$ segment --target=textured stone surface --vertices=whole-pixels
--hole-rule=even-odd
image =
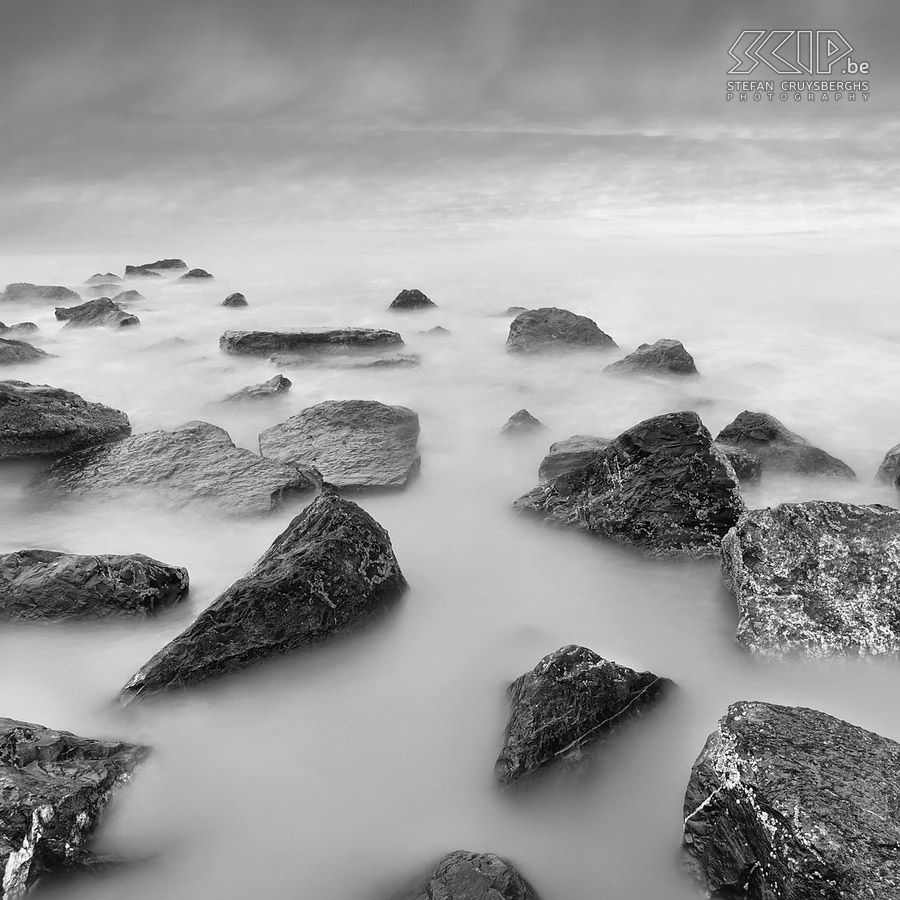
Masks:
[[[91,300],[77,306],[69,308],[56,308],[55,315],[58,320],[67,322],[64,327],[130,327],[140,323],[139,317],[124,311],[120,306],[108,297],[103,297],[98,299]]]
[[[421,885],[414,889],[394,895],[393,900],[539,900],[537,893],[510,863],[492,853],[477,853],[459,850],[447,855],[437,864]]]
[[[19,381],[1,381],[0,386],[0,458],[24,459],[56,456],[107,442],[120,440],[132,432],[126,414],[101,404],[86,401],[77,394],[47,385],[34,385]]]
[[[508,436],[521,436],[532,435],[548,430],[545,425],[523,408],[514,413],[504,424],[501,429],[501,434]]]
[[[744,507],[733,470],[724,455],[713,447],[710,435],[695,412],[678,412],[647,419],[617,437],[594,462],[542,484],[514,503],[517,509],[539,515],[548,524],[572,527],[631,544],[657,555],[677,554],[708,555],[718,551],[722,536],[733,526]]]
[[[400,310],[414,310],[431,308],[435,308],[438,306],[421,291],[417,289],[403,289],[397,296],[390,305],[389,309]]]
[[[383,349],[396,349],[403,344],[401,336],[395,332],[381,329],[345,328],[341,329],[311,329],[293,332],[227,331],[221,337],[219,343],[220,349],[227,353],[244,355],[267,356],[274,353],[282,353],[302,355],[360,350],[377,351]]]
[[[847,652],[879,654],[900,652],[900,511],[883,505],[859,506],[840,502],[810,501],[780,505],[772,509],[746,511],[722,542],[722,565],[726,583],[736,598],[740,615],[736,639],[754,653],[771,656],[799,653],[815,657]]]
[[[883,483],[892,485],[894,487],[900,489],[900,444],[897,444],[888,450],[876,473],[876,480]]]
[[[7,365],[32,362],[44,359],[51,358],[50,354],[24,341],[0,338],[0,365]]]
[[[634,351],[622,359],[608,365],[604,370],[616,374],[682,375],[698,375],[693,357],[685,349],[680,341],[669,339],[661,339],[652,344],[643,343]]]
[[[78,555],[45,550],[22,550],[0,556],[0,617],[35,619],[97,618],[121,614],[152,614],[182,599],[188,591],[189,580],[187,569],[166,564],[142,554],[120,555]]]
[[[74,291],[63,286],[41,285],[36,285],[29,283],[13,283],[7,285],[5,290],[0,296],[0,302],[29,301],[45,301],[75,303],[80,303],[82,298]]]
[[[758,458],[748,451],[736,446],[714,442],[714,446],[724,454],[732,466],[739,481],[746,484],[755,482],[760,480],[762,472],[762,466]]]
[[[134,492],[176,507],[193,503],[210,505],[232,515],[266,514],[294,495],[314,487],[314,476],[291,465],[260,457],[245,449],[235,447],[227,432],[208,423],[194,421],[171,431],[156,431],[135,436],[118,443],[90,449],[63,457],[39,474],[32,484],[35,489],[83,495],[114,497]]]
[[[285,422],[260,433],[260,450],[263,456],[299,465],[314,466],[326,482],[341,490],[404,488],[419,468],[420,458],[416,450],[419,428],[418,414],[406,407],[385,405],[376,401],[351,400],[347,401],[327,401],[305,409]]]
[[[543,481],[547,481],[596,461],[604,450],[611,444],[611,440],[588,435],[574,435],[551,445],[539,468],[539,478]]]
[[[188,628],[163,648],[131,678],[122,691],[123,703],[153,693],[194,684],[228,673],[238,672],[262,660],[321,641],[335,633],[345,631],[398,599],[407,586],[385,530],[357,505],[325,489],[285,530],[247,574],[229,587]]]
[[[575,314],[567,310],[555,308],[541,308],[520,312],[511,323],[506,346],[508,351],[522,353],[533,353],[568,350],[607,350],[616,348],[616,343],[589,318]]]
[[[289,391],[292,386],[292,381],[279,374],[260,384],[248,386],[226,396],[224,402],[238,402],[248,400],[254,400],[265,399],[281,395]]]
[[[640,714],[649,705],[672,683],[649,672],[638,672],[605,659],[587,648],[570,644],[544,657],[533,670],[522,675],[509,686],[508,693],[511,710],[502,749],[495,765],[495,773],[501,782],[507,784],[550,764],[578,760],[588,747],[598,742],[630,717]]]
[[[178,278],[183,281],[186,280],[209,279],[214,277],[207,271],[200,268],[193,268]]]
[[[184,270],[188,268],[187,264],[183,260],[175,258],[168,258],[166,259],[161,259],[151,263],[143,264],[136,266],[126,266],[126,276],[132,272],[136,271],[155,270]]]
[[[93,740],[43,726],[0,717],[0,871],[3,875],[0,900],[19,900],[42,875],[91,866],[90,841],[112,793],[129,780],[133,771],[149,751],[145,747],[121,742]]]
[[[246,307],[249,305],[244,295],[238,291],[227,296],[221,306],[232,308]]]
[[[900,744],[812,709],[744,701],[732,704],[708,739],[692,770],[684,801],[684,861],[704,888],[716,896],[762,900],[898,900],[900,894]]]
[[[152,269],[133,266],[125,266],[125,279],[134,279],[138,278],[145,279],[159,279],[163,277],[161,273]]]

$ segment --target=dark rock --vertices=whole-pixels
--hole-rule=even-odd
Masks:
[[[126,413],[100,404],[86,401],[78,395],[61,389],[45,385],[33,385],[19,381],[1,381],[0,386],[0,459],[21,459],[57,456],[99,444],[120,440],[132,432]]]
[[[758,459],[764,473],[773,472],[807,476],[817,475],[852,478],[856,477],[852,469],[843,462],[811,444],[803,438],[787,429],[780,421],[765,413],[744,411],[720,432],[716,439],[717,443],[739,447]]]
[[[224,402],[229,402],[264,399],[283,394],[290,390],[293,382],[279,374],[261,384],[248,386],[226,396]]]
[[[327,489],[293,520],[245,577],[232,584],[183,632],[162,649],[131,678],[120,693],[124,703],[153,693],[194,684],[222,675],[240,671],[260,661],[295,650],[347,630],[397,600],[407,586],[385,530],[360,507]]]
[[[0,302],[33,301],[73,302],[78,304],[82,298],[74,291],[62,286],[35,285],[28,283],[12,283],[7,286],[3,294],[0,294]]]
[[[9,337],[15,335],[31,334],[39,330],[38,326],[34,323],[30,322],[24,322],[15,324],[11,326],[7,326],[0,321],[0,336],[4,336]]]
[[[0,871],[4,872],[0,894],[3,900],[18,900],[44,875],[88,865],[92,857],[89,843],[113,791],[130,780],[132,772],[148,753],[147,747],[119,742],[94,740],[16,720],[0,718]]]
[[[98,273],[91,276],[85,283],[90,285],[105,284],[112,284],[119,283],[123,280],[117,274],[108,272],[104,274]]]
[[[182,275],[179,280],[210,279],[214,277],[205,270],[198,268],[194,268]]]
[[[883,654],[900,652],[900,510],[878,505],[860,506],[839,502],[811,501],[782,504],[772,509],[746,511],[722,541],[722,564],[725,581],[737,600],[740,616],[736,639],[754,653],[771,657],[797,653],[816,657],[848,652],[863,654]]]
[[[158,279],[163,277],[161,273],[151,269],[133,266],[125,266],[125,278],[128,279],[142,278],[147,279],[157,278]]]
[[[407,407],[386,405],[375,401],[350,400],[346,401],[327,401],[305,409],[285,422],[260,433],[260,450],[263,456],[302,466],[315,466],[325,481],[340,490],[403,489],[420,468],[420,458],[416,450],[419,427],[418,415]]]
[[[443,337],[452,335],[448,329],[438,325],[430,329],[420,332],[420,334],[434,336],[439,336]]]
[[[406,368],[420,366],[420,359],[417,354],[404,353],[398,354],[366,355],[359,353],[344,355],[327,353],[302,355],[279,353],[271,356],[269,361],[276,366],[284,368],[295,368],[309,366],[324,366],[335,369]]]
[[[597,460],[602,452],[611,444],[611,440],[587,435],[574,435],[564,440],[552,444],[539,469],[539,478],[543,481],[548,481],[589,464]]]
[[[539,900],[538,894],[510,863],[491,853],[477,853],[459,850],[447,855],[436,865],[421,886],[394,896],[391,900]]]
[[[501,434],[509,436],[519,436],[532,435],[536,433],[548,430],[545,425],[523,408],[512,415],[501,428]]]
[[[815,710],[744,701],[732,704],[708,740],[693,767],[685,795],[683,859],[695,877],[712,895],[731,898],[815,900],[900,899],[900,856],[897,852],[900,824],[900,744]]]
[[[360,350],[376,351],[388,348],[396,349],[404,343],[398,333],[381,329],[347,328],[343,329],[311,329],[293,332],[227,331],[221,336],[219,343],[220,349],[227,353],[242,355],[267,356],[274,353],[283,353],[303,355]]]
[[[247,307],[249,305],[245,297],[242,293],[236,292],[227,296],[221,306],[233,308]]]
[[[724,454],[732,466],[739,481],[746,484],[759,481],[762,473],[762,467],[760,461],[748,451],[736,446],[714,442],[714,446]]]
[[[617,437],[594,462],[558,477],[535,489],[514,503],[518,510],[536,513],[548,524],[572,527],[631,544],[657,555],[681,554],[708,555],[716,552],[725,533],[735,524],[743,506],[733,470],[722,453],[713,446],[709,433],[695,412],[679,412],[647,419]]]
[[[876,480],[883,483],[892,485],[894,487],[900,489],[900,444],[897,444],[888,450],[876,474]]]
[[[6,365],[32,362],[44,359],[51,358],[51,355],[27,342],[0,338],[0,365]]]
[[[88,293],[93,297],[98,298],[102,297],[109,298],[119,291],[119,284],[99,284],[89,288]]]
[[[126,266],[126,272],[130,269],[155,270],[183,270],[189,268],[183,260],[175,258],[168,258],[149,263],[140,265],[136,267]]]
[[[502,783],[508,784],[551,763],[580,760],[587,747],[598,742],[630,717],[641,714],[672,683],[649,672],[640,673],[603,658],[587,648],[570,645],[544,657],[533,670],[517,678],[508,688],[511,711],[502,749],[495,765],[495,774]]]
[[[114,303],[120,304],[142,302],[146,300],[145,296],[136,290],[130,289],[131,290],[121,291],[111,298]]]
[[[389,309],[402,310],[414,310],[431,308],[435,308],[438,306],[421,291],[417,289],[403,289],[397,296],[390,305]]]
[[[536,353],[548,351],[577,350],[607,350],[616,348],[616,343],[589,318],[575,314],[567,310],[555,308],[541,308],[523,311],[512,321],[506,346],[508,351],[523,353]]]
[[[291,465],[260,457],[250,451],[236,447],[225,430],[204,422],[193,421],[171,431],[157,431],[134,436],[118,443],[70,454],[38,474],[32,484],[35,489],[80,495],[115,496],[129,492],[141,492],[174,507],[203,502],[231,515],[267,514],[294,495],[314,487],[315,477]]]
[[[122,555],[77,555],[45,550],[22,550],[0,556],[0,617],[34,619],[97,618],[123,614],[152,614],[182,599],[188,591],[189,577],[186,569],[165,564],[142,554]]]
[[[680,341],[669,339],[661,339],[652,344],[643,343],[631,354],[607,366],[604,371],[620,374],[685,375],[693,376],[698,374],[693,358],[685,349]]]
[[[55,313],[57,319],[66,322],[65,327],[130,327],[140,323],[138,317],[126,312],[108,297],[91,300],[77,306],[69,308],[56,308]]]

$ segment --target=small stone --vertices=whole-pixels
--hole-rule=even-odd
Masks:
[[[83,299],[74,291],[62,286],[35,285],[30,283],[13,283],[7,285],[5,291],[0,296],[0,302],[36,301],[44,301],[78,303]]]
[[[181,276],[178,280],[185,280],[208,279],[214,278],[211,274],[205,270],[198,268],[190,270]]]
[[[635,374],[693,376],[698,374],[693,358],[685,349],[680,341],[669,339],[661,339],[652,344],[643,343],[629,355],[607,366],[604,371],[616,374]]]
[[[548,430],[545,425],[523,408],[513,414],[501,428],[501,434],[508,436],[524,436],[531,435]]]
[[[438,306],[418,289],[403,289],[397,296],[390,305],[389,309],[400,310],[414,310],[431,308],[435,308]]]
[[[234,402],[265,399],[281,395],[290,390],[292,384],[290,380],[279,374],[265,382],[257,385],[248,386],[226,396],[223,402]]]
[[[249,305],[245,297],[242,293],[236,292],[227,296],[221,306],[232,308],[246,307]]]

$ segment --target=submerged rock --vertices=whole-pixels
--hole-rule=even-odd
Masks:
[[[84,282],[90,285],[119,283],[122,281],[121,277],[113,273],[108,272],[104,274],[96,273]]]
[[[439,861],[421,885],[415,889],[395,895],[391,900],[540,900],[532,887],[510,863],[492,853],[477,853],[459,850],[449,854]]]
[[[816,900],[895,900],[900,897],[900,744],[815,710],[745,700],[731,705],[694,763],[684,801],[684,861],[696,879],[714,896],[760,900],[788,898]]]
[[[419,333],[424,335],[445,337],[451,335],[451,332],[443,326],[438,325]]]
[[[198,268],[194,268],[182,275],[178,280],[210,279],[214,277],[205,270]]]
[[[508,689],[511,711],[502,749],[495,765],[495,774],[502,783],[508,784],[549,764],[580,759],[585,749],[606,736],[628,718],[638,715],[672,683],[649,672],[640,673],[605,659],[585,647],[568,645],[544,657],[533,670],[517,678]]]
[[[686,350],[680,341],[669,339],[661,339],[652,344],[643,343],[634,351],[622,359],[607,365],[604,371],[621,374],[679,375],[698,375],[693,357]]]
[[[508,351],[522,353],[536,353],[548,351],[575,350],[606,350],[616,348],[616,343],[589,318],[575,314],[567,310],[555,308],[540,308],[522,312],[512,321],[506,346]]]
[[[259,435],[260,450],[263,456],[302,466],[315,466],[325,481],[340,490],[387,489],[403,489],[420,467],[420,458],[416,449],[419,427],[418,415],[407,407],[386,405],[375,401],[350,400],[346,401],[326,401],[303,410],[283,423],[268,429]]]
[[[43,726],[0,717],[0,870],[3,874],[0,900],[19,900],[43,875],[90,866],[93,858],[89,844],[106,806],[115,790],[130,779],[132,773],[149,751],[146,747],[127,743],[83,738],[68,732],[52,730]]]
[[[187,569],[165,564],[142,554],[120,555],[78,555],[45,550],[22,550],[0,556],[0,617],[34,619],[95,618],[124,614],[152,614],[182,599],[187,593],[189,582]]]
[[[23,341],[0,338],[0,365],[7,365],[32,362],[53,357],[50,354],[28,343]]]
[[[229,394],[224,398],[224,402],[231,402],[264,399],[283,394],[290,390],[292,384],[290,380],[279,374],[260,384],[245,387],[233,393]]]
[[[34,323],[30,322],[23,322],[8,326],[0,321],[0,336],[8,337],[15,335],[31,334],[39,330],[38,326]]]
[[[437,308],[437,305],[421,291],[417,289],[403,289],[397,296],[390,305],[389,309],[400,310],[414,310],[430,308]]]
[[[247,307],[249,305],[244,295],[238,291],[227,296],[221,306],[233,308]]]
[[[361,353],[343,354],[291,354],[279,353],[271,356],[269,361],[280,368],[294,368],[312,366],[324,366],[331,369],[409,368],[420,366],[420,357],[416,354],[394,354],[368,355]]]
[[[531,435],[548,430],[545,425],[523,408],[513,414],[501,428],[501,434],[508,436],[518,436]]]
[[[306,646],[348,629],[397,600],[407,586],[385,530],[360,507],[327,489],[293,520],[246,576],[233,583],[184,631],[163,648],[132,677],[120,693],[123,703],[157,692],[190,685],[247,668],[263,660]]]
[[[611,444],[611,440],[588,435],[573,435],[568,438],[551,445],[547,454],[540,465],[538,474],[541,481],[548,481],[596,461],[601,453]]]
[[[291,465],[260,457],[248,450],[236,447],[226,431],[208,423],[193,421],[171,431],[158,431],[137,435],[116,444],[99,447],[67,455],[37,475],[32,484],[34,489],[79,495],[114,496],[131,492],[150,497],[176,507],[194,503],[210,505],[230,515],[268,514],[292,496],[315,487],[315,476]]]
[[[62,286],[36,285],[29,283],[13,283],[7,285],[5,290],[0,296],[0,302],[37,301],[71,302],[78,303],[83,299],[74,291]]]
[[[98,403],[89,402],[74,393],[46,385],[34,385],[19,381],[1,381],[0,386],[0,459],[24,459],[56,456],[107,442],[121,440],[132,432],[126,413]]]
[[[274,353],[283,353],[303,355],[362,350],[370,351],[397,347],[404,344],[398,333],[381,329],[347,328],[343,329],[311,329],[291,332],[227,331],[220,337],[219,348],[226,353],[242,355],[267,356]]]
[[[112,299],[113,302],[117,304],[142,302],[146,300],[145,296],[138,291],[131,288],[130,290],[122,291],[116,294]]]
[[[798,653],[811,656],[824,656],[842,653],[880,654],[900,652],[900,510],[878,505],[863,506],[827,501],[782,504],[772,509],[746,511],[722,541],[722,568],[727,585],[736,598],[740,615],[736,639],[754,653],[770,656]]]
[[[125,278],[128,279],[141,278],[150,279],[163,277],[161,273],[148,268],[132,266],[125,266]]]
[[[104,297],[108,298],[119,291],[119,285],[111,283],[105,284],[100,283],[89,288],[88,293],[93,297],[97,298]]]
[[[67,322],[64,327],[129,327],[141,323],[138,317],[121,309],[117,304],[107,297],[88,301],[78,306],[69,308],[56,308],[55,315],[58,320]]]
[[[734,472],[724,455],[713,446],[709,433],[695,412],[672,413],[645,420],[617,437],[593,462],[555,478],[516,501],[514,508],[539,515],[548,524],[572,527],[634,545],[657,555],[683,554],[708,555],[718,551],[722,536],[735,524],[743,507]]]

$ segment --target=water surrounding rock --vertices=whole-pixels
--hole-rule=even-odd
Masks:
[[[634,351],[622,359],[608,365],[604,370],[616,374],[637,374],[691,376],[698,374],[693,357],[686,350],[680,341],[669,339],[661,339],[652,344],[643,343]]]
[[[715,896],[761,900],[792,898],[799,900],[898,900],[900,892],[900,744],[816,710],[744,701],[732,704],[709,738],[693,767],[684,800],[684,861],[703,888]]]
[[[276,460],[264,459],[249,451],[235,446],[226,431],[208,423],[193,421],[171,431],[156,431],[134,436],[124,441],[71,454],[57,461],[35,477],[31,487],[39,491],[108,497],[137,493],[176,507],[194,503],[209,505],[231,515],[252,515],[267,514],[295,495],[315,487],[315,475]]]
[[[477,853],[459,850],[449,854],[439,861],[423,883],[415,889],[394,895],[390,900],[539,900],[538,894],[510,863],[493,853]]]
[[[630,717],[641,714],[647,706],[657,700],[671,682],[649,672],[640,673],[605,659],[587,648],[570,644],[544,657],[533,670],[517,678],[507,690],[511,709],[502,749],[495,765],[495,774],[502,783],[508,784],[550,764],[580,760],[587,748],[606,736]]]
[[[211,274],[205,270],[198,268],[194,268],[182,275],[178,280],[210,279],[214,277]]]
[[[517,501],[514,508],[539,515],[548,524],[571,527],[631,544],[655,555],[687,554],[701,556],[717,553],[724,534],[735,524],[743,506],[734,471],[723,454],[714,447],[709,433],[694,411],[662,415],[641,422],[613,440],[594,462],[542,484]]]
[[[147,299],[138,291],[130,288],[129,290],[121,291],[111,298],[114,303],[118,304],[142,302]]]
[[[244,295],[238,291],[227,296],[221,306],[232,308],[237,308],[246,307],[249,305]]]
[[[397,489],[405,487],[419,469],[420,459],[416,449],[419,427],[418,415],[407,407],[386,405],[376,401],[351,400],[347,401],[326,401],[303,410],[280,425],[273,426],[260,434],[260,450],[263,456],[302,466],[315,466],[325,481],[340,490]]]
[[[780,421],[765,413],[742,411],[735,420],[724,428],[716,438],[717,443],[735,446],[753,455],[760,463],[763,473],[776,472],[807,476],[817,475],[852,478],[856,477],[852,469],[843,462],[811,444],[803,438],[787,429]]]
[[[90,848],[91,838],[114,791],[130,779],[133,771],[149,751],[147,747],[121,742],[95,740],[17,720],[0,717],[0,870],[3,874],[0,900],[19,900],[44,875],[91,866],[93,858]]]
[[[434,302],[418,289],[403,289],[397,296],[390,305],[389,309],[400,310],[415,310],[422,309],[435,308],[438,306]]]
[[[511,323],[506,346],[508,351],[522,353],[538,353],[548,351],[579,350],[607,350],[616,348],[616,343],[589,318],[575,314],[567,310],[555,308],[541,308],[520,312]]]
[[[538,474],[541,481],[549,481],[555,478],[596,461],[600,455],[612,442],[611,440],[588,435],[573,435],[568,438],[551,445],[547,454],[540,465]]]
[[[762,466],[758,458],[748,451],[736,446],[714,442],[714,446],[724,454],[732,466],[739,481],[743,484],[749,484],[760,480],[762,472]]]
[[[121,277],[113,273],[108,272],[104,274],[96,273],[86,280],[86,284],[94,285],[101,284],[119,283],[122,281]]]
[[[91,300],[71,308],[56,308],[55,315],[58,320],[67,322],[64,327],[130,327],[140,323],[139,318],[133,314],[125,312],[119,305],[107,297]]]
[[[31,362],[51,358],[50,354],[28,343],[23,341],[0,338],[0,365],[7,365]]]
[[[133,266],[125,266],[125,279],[132,279],[139,278],[146,279],[159,279],[163,277],[161,273],[151,269]]]
[[[443,326],[438,325],[419,333],[421,334],[432,336],[438,336],[443,337],[450,336],[451,332]]]
[[[121,690],[123,704],[150,694],[194,684],[249,667],[265,659],[307,646],[349,629],[396,601],[407,586],[385,530],[357,505],[326,489],[285,529],[247,575],[228,587],[191,625],[148,661]]]
[[[96,298],[105,297],[109,298],[119,291],[119,284],[109,283],[101,283],[90,287],[87,292],[91,296]]]
[[[522,436],[531,435],[548,430],[545,425],[523,408],[514,413],[504,424],[501,429],[501,434],[508,436]]]
[[[46,550],[31,549],[0,555],[0,617],[30,619],[98,618],[126,614],[152,614],[182,599],[187,593],[189,582],[187,569],[165,564],[142,554],[120,555],[78,555]]]
[[[82,298],[74,291],[62,286],[44,285],[36,285],[28,283],[13,283],[7,285],[5,290],[0,296],[0,302],[37,301],[80,303]]]
[[[74,393],[46,385],[34,385],[19,381],[1,381],[0,386],[0,459],[25,459],[57,456],[107,442],[121,440],[132,432],[126,413],[97,403],[89,402]]]
[[[882,483],[889,484],[896,488],[900,489],[900,444],[897,444],[888,450],[876,473],[876,480]]]
[[[23,322],[8,326],[0,321],[0,336],[5,336],[7,337],[33,333],[39,330],[38,326],[34,323],[30,322]]]
[[[273,365],[284,368],[295,368],[313,366],[324,366],[331,369],[412,368],[420,365],[420,358],[417,354],[405,353],[374,355],[355,352],[349,354],[331,353],[294,354],[286,353],[275,353],[268,359]]]
[[[224,402],[237,402],[241,401],[265,399],[284,394],[291,389],[292,381],[279,374],[260,384],[245,387],[233,393],[229,394],[224,398]]]
[[[219,343],[220,349],[227,353],[242,355],[267,356],[276,353],[304,355],[365,350],[370,352],[385,349],[395,349],[404,344],[401,336],[396,332],[380,329],[356,328],[338,329],[309,329],[293,332],[227,331],[221,336]]]

